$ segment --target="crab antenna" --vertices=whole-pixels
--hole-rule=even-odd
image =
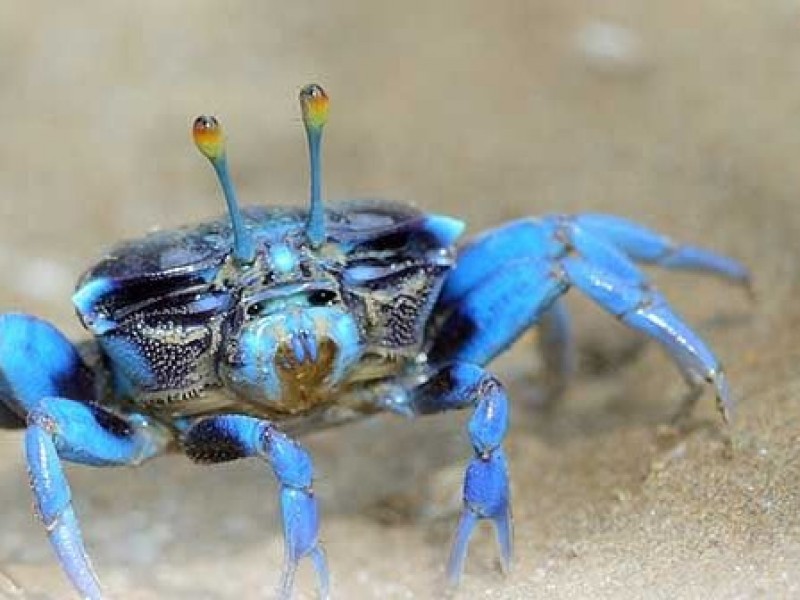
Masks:
[[[320,155],[322,131],[327,121],[329,99],[322,87],[316,84],[311,84],[302,88],[299,95],[305,129],[307,134],[310,168],[310,209],[306,228],[309,241],[313,247],[319,247],[325,240],[324,224],[324,210],[321,195],[321,159]]]
[[[225,140],[221,125],[214,116],[200,116],[195,119],[192,132],[195,144],[200,152],[208,159],[215,171],[226,201],[232,225],[234,242],[234,257],[237,262],[247,264],[253,262],[255,253],[252,237],[245,227],[242,213],[234,189],[227,164]]]

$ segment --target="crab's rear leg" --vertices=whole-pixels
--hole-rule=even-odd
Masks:
[[[627,253],[643,261],[656,262],[656,257],[681,256],[681,260],[661,261],[661,265],[707,271],[745,285],[750,281],[747,270],[735,261],[697,248],[676,246],[663,237],[623,220],[602,216],[587,220],[589,227],[582,225],[581,217],[553,216],[539,220],[527,219],[513,222],[479,237],[462,250],[454,270],[445,282],[437,310],[448,317],[439,331],[451,331],[452,326],[459,325],[458,335],[439,335],[433,349],[437,360],[457,360],[462,358],[484,364],[512,342],[528,327],[544,318],[546,328],[555,332],[555,343],[545,344],[545,355],[564,372],[567,326],[553,327],[546,322],[554,320],[544,312],[557,295],[573,284],[632,328],[644,332],[664,345],[692,388],[680,413],[685,414],[699,395],[696,388],[703,382],[714,383],[722,414],[728,419],[732,408],[727,382],[719,363],[705,344],[671,309],[630,259]],[[536,309],[521,310],[522,300],[514,295],[515,287],[522,296],[533,286],[560,279],[560,289],[552,297],[531,295],[528,302]],[[516,267],[526,260],[532,269],[526,274],[521,274]],[[505,336],[505,346],[497,341]],[[481,306],[489,303],[491,311]]]
[[[549,308],[542,313],[538,321],[538,347],[542,358],[543,368],[544,391],[541,405],[544,409],[551,407],[564,393],[577,369],[577,364],[571,327],[571,319],[563,300],[558,299],[553,301]]]
[[[667,237],[629,220],[612,215],[602,214],[580,214],[572,218],[574,225],[602,238],[632,259],[638,262],[656,265],[663,268],[696,271],[717,276],[743,286],[751,291],[751,278],[748,269],[736,260],[699,247],[679,243]]]
[[[103,596],[85,551],[79,526],[72,506],[70,490],[61,465],[61,460],[96,466],[107,466],[136,464],[163,451],[167,442],[166,435],[142,417],[132,416],[123,418],[91,403],[95,398],[92,374],[68,340],[50,324],[31,316],[18,314],[0,315],[0,399],[16,417],[26,421],[25,450],[36,510],[47,531],[52,545],[66,573],[83,598],[99,599]]]
[[[301,559],[307,556],[311,559],[318,576],[320,597],[326,599],[329,595],[329,578],[326,559],[318,538],[318,514],[317,503],[312,487],[313,468],[310,456],[302,446],[279,431],[268,421],[240,415],[222,415],[198,421],[187,430],[183,442],[186,453],[195,461],[209,463],[220,462],[247,457],[258,457],[266,460],[270,465],[280,486],[280,504],[283,520],[285,551],[285,562],[280,583],[279,596],[282,600],[288,600],[291,594],[295,573]]]
[[[715,386],[718,407],[726,422],[731,420],[734,407],[726,376],[721,365],[713,353],[703,341],[671,308],[663,296],[650,286],[620,277],[612,269],[594,264],[586,257],[572,256],[564,259],[561,264],[570,282],[601,306],[631,328],[642,332],[660,343],[677,364],[690,386],[690,391],[679,415],[687,414],[700,395],[697,389],[704,382]]]
[[[533,258],[518,258],[493,271],[450,306],[438,304],[436,309],[446,315],[434,336],[434,342],[428,356],[433,364],[444,364],[455,361],[484,365],[505,349],[524,331],[537,322],[542,315],[569,286],[561,271],[544,261]],[[563,337],[564,330],[557,327],[555,334]]]

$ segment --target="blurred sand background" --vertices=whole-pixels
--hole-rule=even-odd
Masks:
[[[682,379],[654,344],[645,344],[573,293],[581,363],[579,377],[557,409],[545,415],[531,408],[540,378],[531,338],[525,339],[495,367],[514,395],[514,425],[508,439],[517,537],[515,570],[506,579],[497,572],[494,537],[484,528],[473,542],[460,598],[787,598],[800,596],[800,241],[800,1],[679,0],[384,2],[353,0],[333,3],[77,0],[0,3],[0,270],[0,307],[34,312],[81,336],[69,299],[75,277],[109,244],[156,227],[171,227],[222,212],[211,171],[191,145],[188,129],[194,115],[210,111],[222,117],[229,135],[231,161],[242,198],[254,203],[305,203],[306,153],[295,98],[300,85],[315,80],[327,87],[334,103],[325,141],[325,187],[329,197],[384,195],[468,219],[471,233],[520,215],[589,210],[623,214],[687,241],[699,242],[742,259],[755,270],[756,303],[727,285],[682,274],[656,273],[654,279],[725,360],[741,408],[733,430],[735,457],[726,460],[710,393],[701,401],[692,432],[674,437],[663,429],[684,390]],[[136,469],[69,469],[87,544],[110,599],[271,598],[282,560],[274,483],[263,465],[245,462],[208,468],[172,456]],[[439,595],[468,450],[461,415],[413,423],[388,416],[306,439],[314,455],[335,598],[431,598]],[[32,512],[18,432],[0,437],[0,597],[44,600],[73,597]],[[297,597],[314,597],[311,568],[303,567]]]

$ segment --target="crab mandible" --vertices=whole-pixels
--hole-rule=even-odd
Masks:
[[[197,226],[155,233],[117,246],[80,278],[73,300],[82,323],[94,336],[93,341],[76,347],[51,324],[28,314],[0,314],[0,425],[25,428],[25,450],[36,510],[65,572],[82,598],[101,599],[101,588],[87,557],[61,461],[97,466],[134,465],[176,449],[203,463],[257,456],[269,464],[279,484],[286,558],[278,595],[289,598],[298,561],[309,556],[317,572],[320,596],[329,596],[327,561],[319,543],[317,501],[312,491],[312,458],[292,436],[386,410],[410,417],[471,408],[467,434],[475,453],[465,474],[462,510],[446,571],[451,582],[460,579],[471,533],[478,520],[489,519],[495,525],[503,566],[511,561],[512,539],[507,466],[502,446],[510,408],[504,387],[485,366],[534,324],[544,328],[544,362],[563,375],[568,371],[568,318],[558,298],[573,286],[629,326],[663,345],[693,389],[712,384],[725,420],[733,408],[721,363],[645,278],[633,262],[706,272],[748,287],[748,271],[738,262],[699,248],[681,245],[622,218],[599,214],[557,215],[511,221],[457,248],[463,224],[454,218],[423,213],[407,205],[382,201],[350,201],[324,207],[320,192],[320,144],[328,107],[328,97],[318,84],[303,87],[300,98],[309,147],[311,182],[310,208],[239,208],[228,171],[222,130],[214,117],[198,117],[193,126],[194,141],[215,169],[228,206],[227,216]]]

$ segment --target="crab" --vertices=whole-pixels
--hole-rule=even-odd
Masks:
[[[214,169],[228,207],[226,216],[194,226],[154,233],[115,246],[80,278],[72,299],[81,322],[94,337],[75,346],[52,324],[22,312],[0,314],[0,425],[24,428],[24,449],[36,510],[65,573],[81,598],[101,599],[103,592],[87,556],[62,461],[101,467],[136,465],[169,452],[182,452],[195,461],[209,464],[252,456],[267,462],[278,482],[286,554],[277,596],[289,599],[298,563],[307,557],[314,564],[320,597],[329,597],[329,573],[319,537],[318,501],[314,494],[312,459],[297,439],[300,435],[385,411],[412,418],[447,411],[472,410],[466,431],[474,454],[465,470],[462,507],[446,571],[453,584],[462,578],[470,537],[478,521],[488,520],[496,530],[502,567],[508,567],[512,557],[512,527],[507,460],[503,447],[510,411],[507,391],[486,366],[529,328],[540,327],[544,362],[558,380],[570,374],[569,318],[560,297],[575,287],[619,320],[663,345],[689,384],[688,405],[693,404],[707,384],[714,389],[723,419],[729,420],[734,404],[724,370],[708,346],[673,310],[634,263],[700,271],[749,287],[748,271],[740,262],[700,248],[681,244],[626,219],[602,214],[555,215],[511,221],[458,246],[464,223],[451,217],[426,213],[406,204],[377,200],[353,200],[324,206],[321,194],[321,139],[328,112],[328,95],[314,83],[299,93],[310,158],[310,208],[262,207],[240,208],[228,169],[223,131],[215,117],[201,116],[193,122],[193,141]]]

